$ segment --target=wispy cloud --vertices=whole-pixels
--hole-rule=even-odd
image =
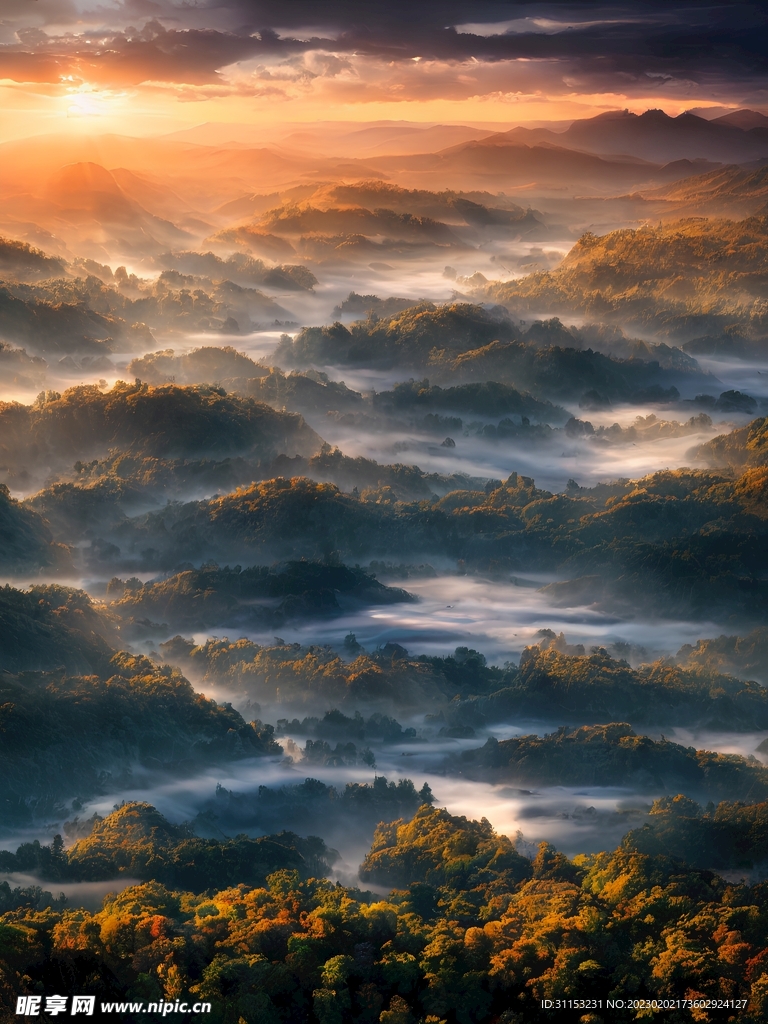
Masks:
[[[398,0],[367,4],[338,0],[319,5],[312,0],[200,0],[118,0],[100,3],[84,0],[5,0],[0,28],[0,78],[29,83],[85,82],[104,87],[140,87],[147,84],[260,95],[267,86],[289,97],[309,90],[358,102],[426,98],[456,99],[540,92],[553,96],[587,93],[759,102],[768,100],[768,63],[764,43],[768,29],[768,11],[763,3],[698,3],[540,4],[498,2],[415,4]]]

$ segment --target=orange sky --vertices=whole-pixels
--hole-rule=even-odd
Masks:
[[[606,13],[599,5],[495,3],[409,5],[393,0],[385,4],[311,3],[307,0],[273,3],[250,0],[201,0],[195,6],[175,0],[2,0],[0,16],[0,140],[53,131],[102,131],[141,135],[162,133],[210,121],[272,125],[313,120],[388,120],[508,124],[584,117],[620,107],[639,112],[658,105],[672,115],[694,107],[768,104],[762,69],[736,54],[730,65],[717,56],[719,39],[734,28],[726,5],[710,5],[703,14],[691,4],[619,4]],[[748,18],[745,13],[740,47],[749,48]],[[685,34],[698,33],[699,54],[686,44]],[[712,54],[706,47],[706,31],[712,35]],[[679,37],[679,57],[669,40]]]
[[[588,117],[608,109],[627,108],[638,113],[659,104],[655,96],[637,98],[615,93],[548,96],[540,93],[498,92],[459,100],[407,98],[397,101],[385,97],[359,101],[341,91],[317,86],[300,94],[277,98],[232,94],[215,95],[192,87],[145,87],[125,89],[100,88],[84,83],[42,87],[5,81],[0,82],[0,141],[54,131],[114,132],[135,135],[148,135],[173,131],[206,122],[252,123],[279,126],[282,122],[399,120],[436,123],[512,125],[537,120],[565,120]],[[698,97],[663,104],[665,111],[674,115],[699,104]],[[700,103],[711,105],[704,96]]]
[[[378,88],[364,97],[355,97],[355,86],[322,83],[306,89],[286,89],[283,95],[258,96],[233,90],[190,86],[149,84],[124,88],[108,88],[83,81],[44,85],[0,81],[0,141],[51,131],[117,132],[132,135],[150,135],[177,130],[210,121],[279,125],[283,122],[400,120],[439,123],[511,125],[532,121],[557,121],[589,117],[607,110],[628,109],[638,113],[658,105],[673,116],[691,108],[719,104],[713,96],[688,95],[676,101],[650,93],[637,97],[618,92],[547,95],[540,91],[530,93],[500,90],[461,98],[404,95],[395,99]],[[439,72],[460,75],[462,70],[440,68]],[[430,74],[424,67],[410,77]],[[724,102],[722,114],[736,105]]]

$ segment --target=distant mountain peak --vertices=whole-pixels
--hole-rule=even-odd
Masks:
[[[662,109],[658,108],[650,108],[639,115],[639,120],[647,121],[653,121],[666,123],[675,120]]]
[[[59,169],[48,181],[49,192],[58,194],[88,192],[101,192],[123,197],[123,192],[111,173],[101,165],[90,161],[70,163]]]
[[[620,120],[634,119],[639,116],[626,109],[620,110],[609,110],[601,113],[590,118],[583,119],[584,121],[595,122],[600,122]]]
[[[754,128],[768,128],[768,117],[763,113],[746,108],[742,108],[714,119],[712,123],[728,125],[739,128],[744,131],[748,131]]]

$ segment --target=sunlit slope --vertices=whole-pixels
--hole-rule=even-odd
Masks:
[[[14,239],[0,238],[0,274],[7,275],[16,280],[34,280],[39,278],[60,276],[65,273],[66,262],[59,258],[49,256],[42,250],[23,242]]]
[[[689,206],[698,205],[701,213],[706,213],[708,208],[714,211],[730,205],[743,207],[743,213],[758,212],[768,199],[768,168],[762,166],[757,169],[743,168],[735,164],[729,165],[655,189],[642,192],[643,197],[649,200],[663,199],[669,203]]]
[[[760,626],[743,636],[722,634],[716,638],[698,640],[695,645],[689,644],[684,645],[677,654],[677,659],[680,664],[757,679],[763,683],[768,682],[768,627]]]
[[[202,891],[218,886],[264,884],[267,876],[278,870],[296,870],[304,877],[327,870],[334,856],[316,836],[308,840],[290,833],[255,839],[243,835],[227,840],[197,838],[188,826],[174,826],[148,804],[129,803],[95,824],[91,834],[77,841],[67,853],[62,873],[65,877],[90,879],[97,878],[112,879],[120,875],[182,886],[192,891]],[[278,745],[266,743],[264,752],[279,752]]]
[[[737,323],[754,332],[766,332],[768,325],[763,305],[768,292],[768,219],[758,215],[739,222],[693,218],[666,225],[620,230],[600,237],[590,234],[583,236],[556,270],[488,287],[488,296],[515,309],[580,312],[596,319],[622,320],[688,338]]]
[[[768,418],[764,417],[754,420],[746,426],[718,436],[694,449],[691,454],[698,461],[713,466],[728,466],[740,472],[747,467],[764,466],[768,464]]]
[[[152,878],[177,874],[178,891],[152,880],[109,896],[100,912],[72,911],[56,904],[41,913],[30,894],[8,894],[2,969],[12,985],[47,978],[40,948],[68,964],[68,977],[82,990],[98,971],[98,996],[103,1000],[205,1000],[236,1020],[252,1014],[271,1021],[369,1019],[395,1024],[429,1018],[481,1024],[501,1019],[546,1022],[542,999],[624,1000],[629,979],[633,999],[681,1001],[688,999],[743,999],[742,1021],[758,1024],[765,1011],[765,887],[734,883],[656,851],[649,855],[636,850],[645,836],[633,836],[617,851],[569,859],[545,842],[529,858],[485,820],[475,821],[423,805],[412,820],[381,824],[363,868],[363,880],[387,888],[376,893],[305,875],[322,873],[323,845],[308,848],[289,834],[256,840],[203,841],[183,838],[150,806],[133,803],[109,816],[72,852],[72,868],[107,865],[118,836],[126,835],[125,864],[153,865]],[[55,878],[66,877],[70,858],[50,847],[47,870]],[[256,884],[225,888],[232,865],[239,862]],[[674,825],[663,815],[654,821],[661,842]],[[704,851],[714,857],[718,844],[704,828]],[[260,880],[277,854],[287,866]],[[673,809],[694,818],[696,809],[682,799]],[[722,806],[723,817],[738,820],[738,809]],[[694,957],[696,989],[692,989],[689,965]],[[763,846],[753,841],[747,847],[759,857]]]
[[[363,496],[303,478],[267,480],[209,500],[172,504],[129,519],[123,512],[116,523],[104,515],[101,532],[83,535],[68,508],[77,508],[97,525],[102,514],[99,492],[54,486],[33,497],[28,503],[57,525],[56,540],[64,542],[95,536],[78,554],[94,569],[104,573],[169,569],[184,561],[261,562],[284,558],[336,556],[352,562],[379,557],[422,560],[426,556],[461,560],[477,569],[555,572],[566,582],[548,584],[548,596],[560,607],[590,604],[624,610],[643,608],[646,613],[704,616],[727,614],[748,618],[761,615],[766,601],[766,468],[756,467],[735,478],[730,472],[662,471],[636,481],[625,480],[588,489],[573,483],[560,495],[536,488],[533,480],[516,474],[485,489],[452,492],[441,498],[406,502],[376,490]]]

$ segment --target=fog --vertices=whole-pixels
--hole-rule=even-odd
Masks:
[[[560,432],[550,441],[521,445],[507,439],[490,441],[476,436],[456,436],[454,449],[441,447],[442,438],[412,432],[384,435],[364,432],[358,427],[345,429],[328,420],[322,420],[307,416],[309,423],[331,443],[341,448],[346,454],[374,459],[380,463],[404,462],[417,464],[424,471],[446,474],[457,473],[504,480],[514,471],[534,478],[538,487],[557,493],[564,489],[569,479],[575,479],[581,486],[590,487],[599,482],[624,477],[637,478],[661,469],[674,468],[686,464],[686,453],[690,448],[732,428],[733,422],[720,421],[708,432],[695,432],[682,437],[656,440],[642,445],[633,442],[612,444],[598,439],[573,442]],[[570,411],[598,426],[608,427],[617,422],[624,428],[632,425],[637,416],[656,415],[660,418],[680,419],[679,412],[636,406],[613,411],[610,415],[587,413],[577,408]],[[380,390],[394,382],[381,378],[378,382]]]
[[[686,643],[693,643],[702,636],[715,636],[727,629],[727,623],[644,619],[636,615],[626,619],[589,606],[558,608],[540,588],[555,580],[550,576],[516,575],[513,580],[501,581],[475,576],[440,574],[430,579],[389,577],[379,572],[380,581],[403,587],[420,599],[415,604],[383,606],[343,613],[326,622],[312,621],[281,626],[281,635],[288,643],[326,643],[340,649],[345,636],[352,631],[362,646],[371,651],[389,642],[399,643],[414,654],[448,655],[458,646],[469,646],[485,654],[490,664],[503,665],[507,660],[517,661],[523,648],[537,641],[538,630],[547,629],[565,633],[569,644],[582,644],[588,649],[594,645],[628,644],[643,653],[641,661],[674,654]],[[240,631],[256,642],[266,644],[274,642],[272,633]],[[203,633],[194,633],[195,642],[203,643],[207,635]],[[217,633],[233,638],[235,634],[223,628]]]
[[[64,895],[69,905],[74,908],[82,907],[93,912],[100,910],[105,897],[110,894],[118,893],[131,886],[140,884],[140,880],[124,876],[104,882],[53,882],[42,881],[34,875],[20,873],[0,874],[0,884],[6,881],[12,889],[18,888],[41,887],[44,892],[50,892],[54,898]]]
[[[768,407],[768,362],[760,356],[739,360],[697,356],[698,371],[677,351],[682,369],[670,369],[664,380],[678,389],[679,397],[645,401],[585,401],[550,391],[534,395],[563,407],[549,422],[527,422],[517,413],[506,422],[542,430],[491,436],[501,417],[440,408],[440,416],[462,419],[461,427],[428,430],[413,410],[345,419],[334,410],[298,410],[323,441],[347,456],[417,467],[425,473],[460,474],[498,483],[517,473],[534,479],[538,488],[559,494],[573,481],[583,488],[691,465],[704,468],[691,452],[700,444],[746,424]],[[244,331],[217,307],[217,327],[189,329],[184,320],[153,326],[155,346],[143,349],[112,338],[97,357],[77,348],[63,356],[57,348],[35,363],[17,354],[0,361],[0,400],[28,404],[42,391],[95,383],[103,393],[128,376],[129,362],[149,352],[171,347],[178,356],[202,347],[230,346],[263,366],[273,366],[282,336],[297,337],[302,328],[359,319],[361,314],[335,311],[350,293],[437,303],[476,302],[490,310],[496,305],[484,289],[488,282],[507,282],[558,266],[579,233],[599,213],[607,223],[634,223],[635,207],[581,205],[544,192],[529,197],[542,218],[530,232],[450,223],[457,239],[447,244],[401,244],[378,234],[363,241],[351,235],[326,253],[315,234],[293,235],[285,262],[316,275],[316,285],[282,289],[265,285],[259,298],[284,312]],[[484,817],[531,855],[543,839],[570,855],[615,847],[626,832],[641,825],[664,788],[603,786],[516,788],[462,777],[450,756],[481,746],[487,739],[554,732],[563,722],[508,720],[465,739],[442,738],[435,723],[403,709],[397,720],[418,733],[413,743],[371,744],[376,767],[316,765],[299,760],[305,735],[279,736],[286,755],[250,758],[163,774],[134,765],[130,785],[105,784],[102,795],[81,802],[77,816],[106,815],[123,801],[148,801],[173,822],[189,821],[204,831],[203,814],[221,834],[234,834],[234,824],[215,825],[218,787],[256,800],[260,788],[298,785],[311,776],[341,792],[348,783],[372,783],[376,776],[430,785],[437,805],[470,818]],[[394,642],[417,655],[449,655],[459,646],[480,651],[494,667],[518,662],[525,647],[537,643],[544,629],[564,634],[568,644],[607,648],[635,665],[674,655],[685,644],[735,631],[726,614],[685,618],[596,600],[567,606],[544,588],[569,576],[533,571],[469,572],[448,557],[425,554],[411,565],[378,567],[379,582],[409,590],[416,602],[363,605],[341,598],[332,614],[290,617],[278,630],[284,642],[342,649],[350,632],[368,653]],[[375,369],[362,365],[320,364],[313,367],[364,396],[366,415],[374,410],[372,397],[412,378],[450,386],[445,367]],[[340,810],[322,823],[322,838],[339,853],[331,877],[353,885],[376,826]],[[670,728],[666,738],[701,749],[752,757],[767,733]],[[84,588],[100,603],[115,567],[74,573],[5,572],[3,579],[17,588],[48,581]],[[100,258],[112,257],[107,281],[120,261],[139,278],[130,295],[147,294],[161,278],[157,252],[111,253],[106,242]],[[46,843],[76,811],[67,804],[55,820],[0,826],[0,846],[8,849],[33,838]],[[161,661],[158,646],[178,630],[145,619],[134,624],[124,647]],[[205,679],[185,664],[188,678],[211,698],[232,704],[248,719],[257,714],[241,690]],[[132,883],[124,878],[111,882],[54,885],[75,905],[97,907],[104,894]],[[216,628],[184,631],[199,645],[214,636],[273,644],[274,630],[252,630],[226,621]],[[62,479],[76,479],[64,459],[58,468],[39,467],[26,486],[11,480],[12,496],[22,499]],[[715,411],[714,398],[733,389],[756,400],[751,412]],[[684,339],[625,322],[624,337],[677,346]],[[553,315],[546,307],[521,313],[510,302],[506,312],[516,330]],[[212,236],[199,245],[224,257],[259,251]],[[173,500],[207,499],[221,489],[191,484]],[[270,725],[296,708],[264,704],[257,715]],[[88,526],[86,540],[102,542],[111,537],[106,520]],[[148,485],[133,502],[159,506],[166,498]],[[557,313],[564,325],[584,326],[588,319],[578,310]],[[191,276],[182,289],[215,289],[208,279]],[[137,572],[144,583],[171,575],[151,567]],[[564,430],[568,415],[590,425],[589,430]],[[12,886],[35,884],[33,876],[10,874]],[[266,834],[256,821],[237,826],[252,835]],[[302,823],[288,817],[280,826],[302,832]],[[592,348],[611,354],[611,344],[594,342]],[[710,406],[697,401],[701,394],[713,396]],[[318,698],[316,712],[331,710]],[[706,408],[711,419],[694,418]]]
[[[463,745],[478,745],[476,741],[436,742],[416,751],[399,747],[376,751],[377,769],[365,773],[353,768],[325,768],[250,760],[188,778],[128,788],[90,802],[78,813],[82,820],[96,812],[104,816],[122,801],[147,801],[172,821],[191,821],[201,811],[215,805],[217,784],[241,795],[256,794],[260,786],[279,787],[303,782],[309,776],[341,790],[350,782],[372,782],[375,775],[383,775],[391,781],[410,777],[418,788],[426,781],[435,795],[436,805],[469,818],[487,817],[498,831],[513,837],[522,832],[522,850],[535,853],[536,844],[546,839],[568,854],[604,850],[608,842],[615,846],[627,830],[642,825],[653,799],[663,794],[615,787],[543,787],[532,790],[467,780],[432,772],[428,766]],[[373,828],[345,815],[327,821],[323,837],[341,857],[334,863],[332,877],[346,884],[357,884],[357,867],[370,846]],[[44,888],[64,892],[74,905],[94,906],[107,891],[118,891],[133,882],[122,878],[110,883],[44,884]],[[13,848],[32,833],[5,834],[0,841],[5,848]],[[12,875],[7,878],[11,885],[41,884],[31,877]],[[34,836],[48,842],[60,823],[51,823]],[[263,829],[238,825],[237,830],[256,836],[265,834]]]
[[[481,651],[492,665],[515,661],[543,628],[565,633],[568,643],[590,646],[630,645],[633,663],[671,655],[684,644],[728,630],[727,622],[644,618],[636,613],[623,617],[590,605],[561,608],[541,589],[558,577],[525,573],[493,579],[455,573],[455,567],[436,560],[434,577],[405,579],[379,571],[380,582],[406,587],[418,600],[413,604],[344,609],[331,619],[311,619],[287,624],[279,631],[288,643],[340,645],[350,631],[368,651],[394,641],[414,653],[445,655],[461,644]],[[278,759],[246,761],[161,783],[137,767],[132,787],[86,803],[80,815],[106,814],[120,801],[148,800],[173,821],[191,820],[212,801],[217,785],[246,794],[265,786],[294,785],[310,775],[338,788],[383,774],[389,779],[412,778],[417,787],[427,781],[440,805],[457,814],[487,817],[501,833],[520,837],[521,849],[534,849],[537,841],[548,839],[569,855],[614,846],[628,829],[640,825],[657,793],[605,786],[585,788],[545,787],[530,791],[448,776],[438,767],[447,753],[482,743],[484,739],[439,741],[433,736],[414,748],[378,748],[375,771],[310,767]],[[330,417],[306,415],[309,423],[327,441],[349,455],[376,459],[379,463],[412,462],[425,471],[504,480],[513,471],[533,477],[538,486],[558,493],[571,478],[584,487],[622,477],[635,477],[688,464],[687,452],[695,445],[750,421],[749,415],[733,414],[713,420],[711,428],[639,443],[593,437],[573,440],[560,431],[550,441],[531,444],[458,433],[455,448],[441,448],[439,437],[411,430],[379,432],[345,427]],[[317,289],[317,295],[290,298],[297,318],[306,323],[327,321],[329,310],[353,288],[446,302],[456,290],[436,266],[414,272],[344,269]],[[699,359],[702,370],[711,374],[712,390],[742,389],[757,398],[768,397],[768,363]],[[244,335],[191,334],[174,344],[178,352],[204,345],[231,345],[266,365],[283,331],[277,328]],[[370,829],[359,831],[350,823],[330,825],[324,838],[340,853],[333,877],[351,884],[372,837]],[[599,428],[618,424],[626,430],[641,416],[683,422],[687,414],[682,406],[622,405],[610,410],[588,411],[566,405],[567,411]],[[83,367],[48,365],[44,385],[59,388],[86,381],[112,386],[135,353],[117,353],[91,377]],[[764,735],[698,733],[677,728],[668,732],[677,742],[750,757]],[[405,378],[401,372],[325,367],[330,377],[364,393],[385,390]],[[119,882],[58,885],[75,905],[96,906],[104,893],[131,883],[123,878]],[[22,830],[7,830],[0,841],[7,849],[32,836],[47,841],[57,822]],[[553,723],[506,723],[490,733],[498,737],[557,728]],[[30,401],[34,388],[3,384],[5,401]],[[105,580],[73,578],[59,580],[102,595]],[[207,684],[207,695],[242,705],[242,696]],[[273,641],[270,633],[239,631],[260,644]],[[135,650],[154,651],[156,638],[132,642]],[[7,876],[12,885],[32,884],[31,877]],[[263,708],[264,718],[274,721],[282,709]],[[36,580],[13,577],[16,587]],[[209,634],[197,632],[193,639],[202,644]],[[236,635],[222,627],[217,635]]]
[[[487,734],[503,739],[509,736],[552,731],[558,723],[510,723],[468,740],[437,738],[434,728],[413,719],[419,734],[416,741],[375,747],[376,768],[368,769],[290,763],[290,758],[251,759],[209,769],[191,776],[160,781],[137,765],[132,785],[88,802],[77,813],[82,821],[95,812],[103,816],[123,801],[147,801],[173,822],[191,821],[202,811],[213,811],[214,834],[218,837],[238,831],[256,836],[265,834],[265,830],[239,821],[236,828],[215,824],[217,786],[246,797],[258,795],[259,787],[292,786],[312,777],[341,791],[347,783],[371,782],[379,774],[391,781],[410,777],[417,788],[428,782],[438,806],[470,818],[487,817],[498,831],[517,839],[520,851],[534,856],[537,844],[545,839],[570,856],[614,847],[628,830],[643,825],[654,799],[666,794],[664,789],[607,786],[549,786],[520,788],[471,780],[446,774],[443,764],[446,756],[482,744]],[[339,854],[330,877],[345,884],[357,884],[357,867],[370,846],[373,828],[340,812],[326,820],[323,837]],[[739,735],[680,729],[668,729],[667,739],[700,748],[750,756],[767,733]],[[74,905],[94,907],[107,891],[118,891],[134,882],[122,877],[114,882],[43,885],[56,892],[63,891]],[[62,823],[54,822],[36,830],[6,831],[0,840],[1,847],[12,848],[20,841],[36,838],[46,842]],[[284,736],[279,740],[286,750],[302,747],[304,736]],[[7,875],[11,885],[40,884],[31,876]],[[288,820],[286,827],[296,829],[296,823]]]

